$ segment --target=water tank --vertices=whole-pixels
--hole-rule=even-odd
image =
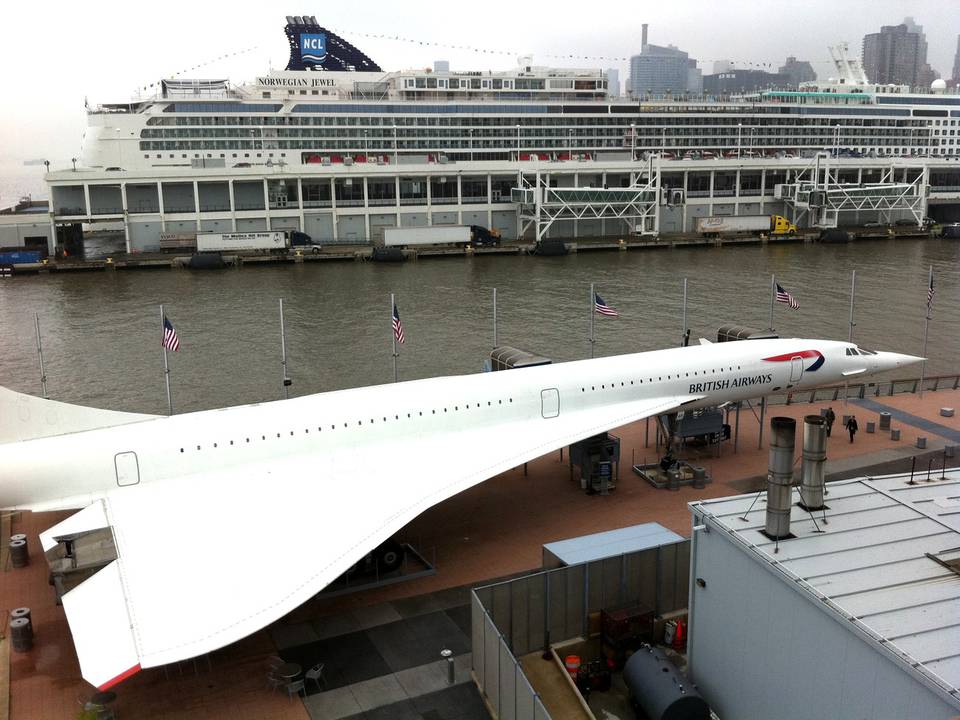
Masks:
[[[645,644],[628,659],[623,670],[623,678],[634,702],[650,720],[710,720],[710,709],[691,682],[677,670],[662,650]]]

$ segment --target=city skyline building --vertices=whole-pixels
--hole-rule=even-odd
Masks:
[[[726,72],[703,76],[703,92],[708,95],[730,95],[772,89],[784,89],[788,87],[793,87],[790,76],[778,73],[771,73],[759,70],[733,69]]]
[[[882,84],[897,84],[908,85],[912,87],[927,86],[940,75],[927,63],[927,43],[922,25],[917,24],[912,17],[906,17],[903,22],[897,25],[882,26],[879,33],[871,33],[864,36],[862,48],[862,63],[867,76],[871,82]]]
[[[960,35],[958,35],[957,48],[954,58],[952,77],[953,83],[960,83]]]
[[[812,82],[817,80],[817,74],[809,61],[799,60],[794,56],[788,56],[784,64],[779,69],[779,74],[788,76],[790,85],[799,87],[800,84],[806,82]]]
[[[629,94],[635,97],[641,97],[645,95],[698,93],[702,85],[702,73],[697,67],[696,60],[689,57],[687,53],[672,45],[660,46],[648,43],[648,24],[642,24],[642,34],[641,53],[630,58],[630,75]]]

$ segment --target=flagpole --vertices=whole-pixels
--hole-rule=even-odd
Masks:
[[[282,378],[282,383],[284,399],[289,399],[288,388],[292,383],[287,374],[287,362],[285,344],[285,332],[284,315],[283,300],[281,297],[279,300],[280,324],[281,354]]]
[[[774,328],[773,324],[774,310],[774,304],[776,293],[776,286],[775,273],[771,277],[771,292],[770,299],[769,322],[769,328],[772,334]]]
[[[164,373],[168,406],[168,415],[172,415],[173,411],[171,389],[170,384],[169,369],[166,344],[163,344]],[[161,329],[162,337],[165,332],[164,322],[165,316],[163,304],[160,305],[161,325]]]
[[[393,326],[393,322],[395,303],[395,294],[391,292],[390,299],[390,309],[391,327],[392,349],[394,382],[395,384],[398,380],[398,369],[397,360],[398,356],[396,338],[396,332]]]
[[[682,334],[681,347],[686,343],[687,321],[687,296],[688,282],[686,276],[683,280],[683,307]]]
[[[931,302],[929,294],[929,289],[933,281],[933,266],[931,265],[929,269],[928,280],[928,290],[923,341],[922,357],[919,394],[922,399],[923,395],[923,386],[925,375],[925,367],[926,361],[929,323],[931,319]]]
[[[853,342],[853,330],[855,326],[854,314],[856,283],[856,272],[855,268],[852,273],[850,296],[849,323],[848,342]]]
[[[848,327],[848,342],[853,342],[853,330],[855,326],[854,315],[856,280],[856,272],[855,268],[852,272],[850,295],[850,303]],[[849,384],[847,380],[844,380],[844,392],[843,403],[846,407],[848,400],[848,390]]]
[[[46,379],[42,350],[42,345],[38,313],[35,313],[36,343],[39,361],[40,377],[43,397],[47,399]]]
[[[589,301],[590,313],[590,335],[589,339],[590,345],[590,358],[594,359],[594,346],[595,340],[594,331],[595,305],[595,292],[594,283],[591,283],[590,288],[590,297]]]
[[[493,346],[495,349],[498,345],[497,320],[497,289],[495,286],[493,289]]]

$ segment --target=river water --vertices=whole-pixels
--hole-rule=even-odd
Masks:
[[[934,265],[936,293],[928,349],[928,374],[960,373],[960,242],[953,240],[879,240],[840,245],[784,245],[587,253],[559,258],[505,256],[455,257],[397,264],[326,262],[210,271],[166,270],[74,273],[0,279],[0,386],[40,394],[33,314],[39,312],[50,398],[112,409],[154,413],[166,412],[158,305],[163,303],[181,338],[181,352],[169,354],[175,411],[179,412],[274,399],[282,397],[278,300],[285,299],[286,343],[293,395],[388,382],[393,379],[389,294],[395,291],[406,337],[398,362],[400,380],[479,371],[492,345],[492,288],[498,288],[498,340],[563,361],[589,357],[589,283],[622,315],[620,319],[596,317],[596,356],[651,350],[680,343],[682,323],[682,278],[688,278],[688,321],[693,337],[714,338],[720,324],[768,325],[771,273],[802,303],[798,311],[776,304],[775,325],[782,335],[847,339],[851,270],[857,269],[855,341],[869,347],[921,354],[928,266]]]

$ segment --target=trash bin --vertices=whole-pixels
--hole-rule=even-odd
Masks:
[[[888,412],[880,412],[879,427],[880,430],[889,430],[891,422],[891,414]]]
[[[921,436],[916,438],[916,447],[919,449],[925,449],[927,445],[927,437]]]
[[[894,441],[899,441],[900,439],[901,433],[900,429],[894,429],[890,431],[891,440]]]
[[[876,427],[876,423],[873,421],[867,421],[866,426],[866,432],[870,434],[874,434]]]

